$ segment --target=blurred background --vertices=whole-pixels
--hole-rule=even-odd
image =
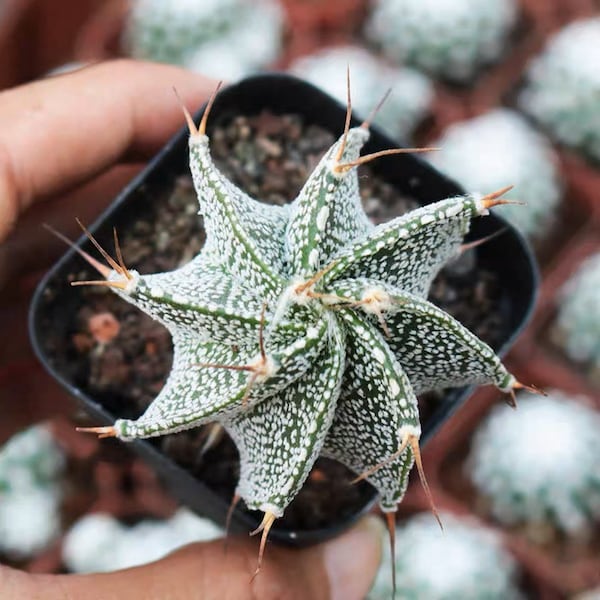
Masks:
[[[507,359],[518,379],[549,391],[548,397],[521,396],[517,412],[505,409],[497,393],[484,388],[453,416],[425,449],[425,465],[436,500],[451,524],[444,538],[432,531],[426,516],[427,503],[417,485],[411,485],[398,524],[417,558],[398,562],[400,597],[456,597],[507,598],[600,598],[600,3],[596,0],[267,0],[252,2],[244,0],[4,0],[0,5],[0,90],[75,69],[92,62],[127,56],[174,63],[230,82],[260,71],[287,71],[309,80],[344,103],[346,65],[350,65],[354,110],[365,116],[390,87],[392,92],[375,123],[402,144],[442,147],[427,159],[470,191],[488,192],[511,184],[516,187],[507,195],[527,204],[502,211],[530,242],[542,272],[542,287],[533,320]],[[103,443],[75,433],[70,416],[59,416],[14,437],[0,450],[0,561],[35,572],[84,572],[108,570],[152,560],[183,544],[222,535],[219,528],[178,506],[147,467],[117,444]],[[22,247],[18,285],[2,291],[0,306],[16,337],[25,338],[26,304],[43,270]],[[41,373],[27,343],[0,350],[0,394],[7,399],[23,380]],[[82,342],[103,353],[115,337],[109,316],[91,314],[84,326]],[[11,238],[0,251],[0,282],[12,271],[2,258],[19,245]],[[442,561],[417,559],[436,555],[457,557],[454,569],[441,569]],[[383,580],[371,597],[388,597]],[[61,255],[58,243],[46,258]],[[63,393],[53,389],[47,393],[57,398]]]

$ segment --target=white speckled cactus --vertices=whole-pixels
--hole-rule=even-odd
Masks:
[[[573,361],[584,365],[592,381],[600,388],[600,251],[585,260],[574,275],[565,285],[560,294],[558,314],[553,332],[553,338]]]
[[[538,537],[548,523],[554,530],[575,535],[584,535],[592,530],[592,523],[600,517],[600,415],[577,400],[554,390],[547,398],[525,398],[520,401],[518,412],[494,410],[475,436],[467,468],[471,478],[480,493],[489,501],[492,514],[503,524],[526,526],[533,537]]]
[[[459,196],[442,200],[376,227],[369,222],[360,203],[356,167],[380,155],[358,156],[369,135],[367,125],[350,129],[325,153],[291,206],[264,205],[246,195],[219,172],[211,159],[205,128],[206,114],[197,130],[188,114],[190,165],[208,240],[199,255],[182,268],[168,273],[145,275],[126,269],[119,251],[111,269],[93,261],[106,280],[78,284],[103,284],[165,325],[173,335],[174,355],[172,371],[161,393],[138,420],[118,419],[113,426],[87,430],[125,440],[165,435],[217,420],[224,425],[239,449],[241,468],[237,493],[251,509],[263,511],[263,548],[269,528],[295,497],[320,453],[338,460],[369,480],[380,493],[382,510],[393,513],[404,494],[414,460],[420,468],[418,443],[421,433],[416,395],[430,389],[468,384],[493,384],[506,393],[522,387],[487,346],[453,318],[425,300],[431,282],[444,263],[458,254],[471,220],[500,203],[499,194]]]
[[[180,547],[193,542],[208,541],[222,537],[223,532],[209,520],[203,519],[184,509],[180,509],[168,520],[146,520],[129,527],[107,514],[88,514],[77,521],[68,532],[62,546],[63,561],[69,570],[76,573],[104,572],[128,568],[157,560]]]
[[[470,80],[482,66],[499,58],[504,49],[509,35],[516,21],[517,11],[515,0],[377,0],[367,27],[367,35],[391,60],[416,66],[436,76],[458,81]]]
[[[28,429],[12,437],[0,450],[0,492],[9,492],[19,488],[43,486],[52,483],[64,468],[64,456],[47,427],[39,425]]]
[[[504,216],[529,237],[540,239],[547,233],[553,224],[561,197],[561,189],[555,155],[550,145],[518,114],[505,109],[497,109],[484,115],[451,126],[434,144],[442,149],[430,156],[431,163],[470,191],[494,189],[511,184],[515,187],[505,197],[516,198],[524,202],[526,206],[507,205],[498,209],[500,215]]]
[[[0,451],[0,552],[6,553],[15,558],[28,558],[48,545],[60,532],[59,508],[61,497],[60,477],[64,466],[64,456],[45,426],[35,426],[13,437]]]
[[[414,600],[496,600],[515,600],[521,597],[516,584],[517,570],[515,562],[503,548],[498,535],[470,519],[460,518],[443,512],[444,531],[440,531],[437,522],[429,515],[419,515],[410,519],[405,525],[397,528],[396,536],[404,550],[397,553],[395,562],[396,598]],[[368,596],[368,600],[388,600],[393,597],[393,588],[389,574],[392,564],[390,551],[386,545],[382,562],[375,582]]]
[[[593,589],[589,590],[575,596],[574,596],[573,600],[600,600],[600,587],[598,587]]]
[[[403,140],[409,139],[415,128],[428,113],[433,97],[433,87],[428,78],[419,72],[409,68],[397,68],[385,63],[363,48],[356,46],[328,48],[314,55],[299,58],[290,68],[293,73],[319,87],[345,105],[347,93],[345,71],[348,65],[353,73],[352,84],[352,95],[356,100],[353,107],[362,115],[367,115],[389,89],[393,90],[375,117],[374,122],[382,128],[391,136]]]
[[[560,142],[581,152],[596,161],[600,161],[600,71],[597,66],[600,62],[600,17],[578,21],[567,26],[552,38],[543,53],[534,60],[528,70],[526,84],[519,100],[521,108],[538,121],[541,126]]]
[[[283,13],[275,0],[175,0],[169,3],[162,0],[133,0],[123,42],[134,57],[182,65],[206,75],[233,80],[258,70],[272,63],[279,54],[283,29]]]

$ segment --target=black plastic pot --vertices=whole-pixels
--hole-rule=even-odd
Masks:
[[[276,114],[293,113],[301,115],[307,123],[316,124],[339,136],[343,127],[345,108],[312,86],[289,76],[276,74],[253,77],[227,88],[218,95],[209,119],[211,125],[238,115],[251,115],[267,109]],[[530,316],[536,292],[538,277],[534,260],[526,244],[518,233],[502,219],[492,216],[473,222],[471,236],[477,239],[503,227],[507,232],[477,249],[478,261],[496,273],[502,289],[501,308],[507,328],[495,350],[501,354],[505,353]],[[187,130],[183,128],[161,151],[135,180],[131,182],[91,228],[100,241],[110,247],[113,225],[122,233],[137,218],[154,196],[153,191],[172,187],[177,177],[188,173]],[[48,296],[52,295],[56,306],[56,292],[60,293],[61,312],[50,315],[57,328],[69,310],[74,292],[67,284],[67,275],[83,265],[79,256],[70,249],[47,274],[37,289],[30,312],[30,330],[32,342],[39,359],[53,376],[78,400],[98,425],[111,424],[119,415],[109,412],[100,400],[92,397],[73,382],[68,375],[55,367],[44,334],[44,320],[48,321]],[[156,446],[144,441],[135,441],[131,445],[159,474],[176,497],[197,512],[223,524],[228,507],[228,502],[160,451]],[[462,193],[461,188],[417,157],[409,154],[383,158],[372,164],[373,171],[405,194],[424,204]],[[375,500],[375,491],[365,483],[367,491],[352,515],[331,523],[326,529],[294,531],[273,527],[270,539],[292,545],[305,545],[326,539],[346,528],[372,507]],[[471,393],[471,389],[452,390],[439,408],[423,425],[424,439],[428,438]],[[394,143],[375,128],[364,153],[394,147]],[[232,522],[233,529],[249,530],[258,524],[254,515],[237,511]],[[77,244],[93,252],[87,239],[83,236]]]

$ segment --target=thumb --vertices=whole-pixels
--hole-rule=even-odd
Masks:
[[[34,575],[27,582],[27,597],[48,600],[65,600],[72,597],[81,600],[103,599],[152,600],[221,600],[228,599],[293,600],[310,598],[316,600],[359,600],[365,597],[375,576],[381,557],[381,541],[384,529],[379,519],[369,515],[340,537],[320,545],[301,550],[295,550],[268,545],[261,571],[255,579],[251,579],[256,567],[258,546],[255,540],[238,538],[230,540],[226,554],[222,540],[188,546],[154,563],[112,573],[88,575]],[[17,593],[5,600],[10,600],[25,597]]]

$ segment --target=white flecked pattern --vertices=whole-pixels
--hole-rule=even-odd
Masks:
[[[365,319],[360,317],[351,310],[345,309],[340,313],[348,328],[347,358],[348,368],[344,376],[343,392],[334,421],[325,443],[324,454],[341,462],[356,472],[360,473],[380,463],[383,457],[391,456],[401,444],[403,434],[408,430],[418,437],[420,430],[417,401],[408,379],[380,333]],[[408,448],[399,458],[372,474],[368,479],[378,490],[381,496],[381,505],[384,510],[394,509],[403,497],[408,483],[408,475],[415,459]]]
[[[328,264],[338,249],[344,247],[353,240],[364,238],[372,226],[361,207],[356,169],[338,175],[331,169],[339,151],[340,144],[338,140],[326,153],[312,173],[293,204],[287,230],[287,252],[291,270],[297,276],[309,276]],[[340,161],[344,163],[354,161],[359,157],[361,148],[368,138],[368,131],[360,128],[351,128]]]
[[[415,210],[376,227],[368,237],[362,237],[342,248],[334,257],[336,264],[323,278],[322,283],[326,285],[338,278],[370,278],[424,297],[437,273],[448,260],[456,255],[464,236],[468,232],[471,218],[479,215],[475,197],[466,196],[448,199]]]
[[[272,509],[278,517],[282,515],[290,497],[294,497],[300,489],[321,451],[325,436],[330,428],[340,390],[344,365],[344,354],[340,339],[315,361],[312,368],[304,376],[288,386],[269,402],[264,402],[252,409],[238,414],[230,420],[225,421],[225,426],[240,452],[240,479],[236,492],[243,497],[249,508],[266,511]]]
[[[235,188],[212,164],[206,136],[195,134],[190,137],[190,163],[207,234],[207,244],[191,263],[171,273],[139,276],[120,295],[167,325],[173,336],[174,367],[161,393],[138,420],[119,419],[114,426],[121,440],[171,433],[216,420],[225,425],[240,451],[241,474],[237,490],[248,506],[280,516],[302,486],[320,452],[336,458],[360,474],[395,453],[406,434],[418,441],[421,431],[412,376],[418,388],[459,383],[505,383],[503,377],[510,377],[490,348],[424,299],[431,280],[445,262],[457,253],[471,218],[485,213],[477,195],[445,199],[376,228],[368,221],[360,202],[355,168],[337,168],[356,159],[369,133],[364,128],[352,128],[338,162],[339,140],[330,148],[290,207],[284,208],[262,204]],[[393,511],[405,492],[414,457],[412,448],[368,478],[381,494],[382,508]],[[412,363],[417,344],[429,345],[429,335],[436,346],[422,350],[420,360]],[[391,327],[392,340],[383,337],[379,316]]]

